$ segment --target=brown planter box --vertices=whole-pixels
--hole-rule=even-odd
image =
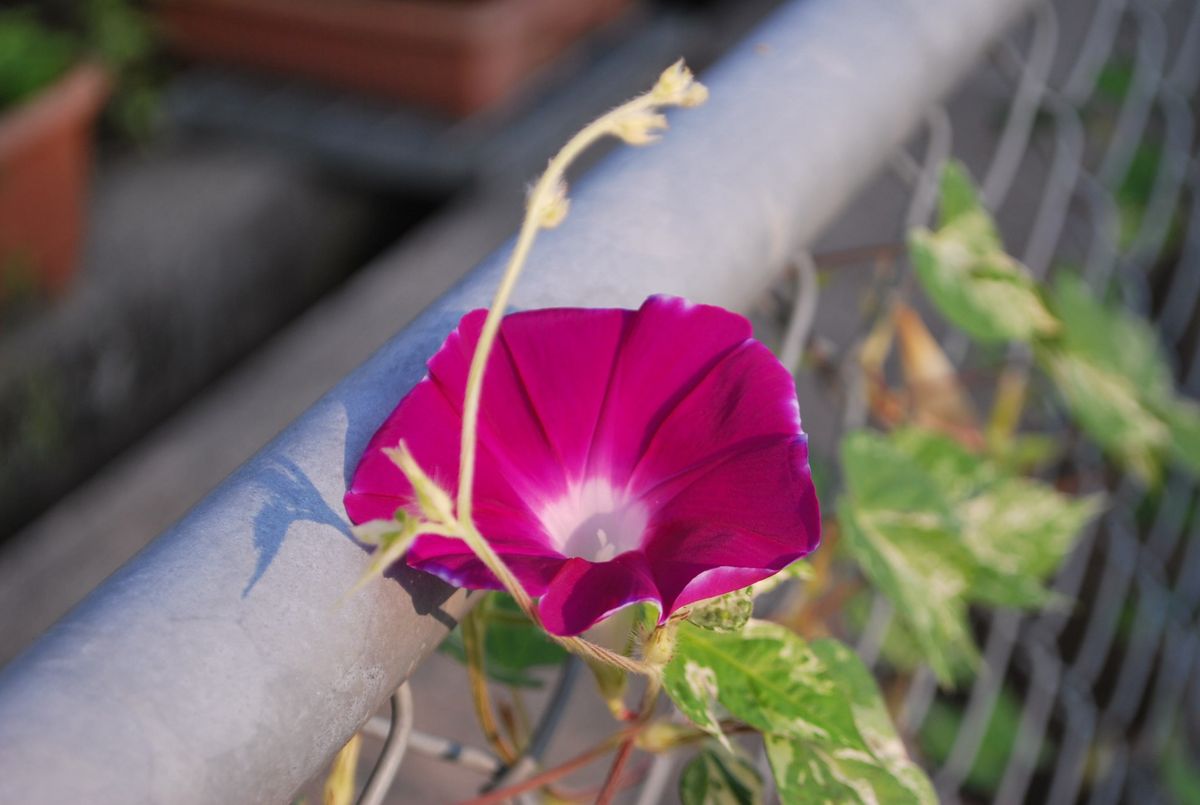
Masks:
[[[74,273],[82,240],[85,204],[90,172],[93,124],[109,92],[109,79],[101,67],[85,64],[74,69],[45,91],[0,116],[0,263],[3,270],[12,270],[14,262],[33,269],[42,285],[55,293],[64,290]]]
[[[463,116],[505,99],[531,73],[585,33],[617,17],[633,0],[161,0],[157,11],[168,36],[178,50],[189,56],[295,74],[339,87],[415,103]]]

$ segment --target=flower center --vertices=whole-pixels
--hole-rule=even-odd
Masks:
[[[594,562],[605,562],[624,552],[639,548],[648,522],[648,513],[640,502],[628,499],[623,491],[615,490],[607,480],[591,479],[578,486],[571,486],[565,495],[544,508],[540,514],[540,519],[553,541],[555,548],[565,556],[582,558]]]

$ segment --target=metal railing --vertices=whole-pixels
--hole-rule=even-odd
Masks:
[[[486,303],[503,253],[485,264],[342,383],[176,526],[120,571],[0,675],[0,800],[109,802],[285,801],[373,714],[438,642],[467,604],[463,596],[424,576],[404,572],[343,602],[367,558],[349,536],[340,501],[350,470],[374,428],[423,372],[423,363],[465,310]],[[957,107],[934,105],[969,76],[991,44],[1033,4],[1022,0],[797,0],[782,8],[708,75],[710,104],[674,119],[667,142],[649,149],[621,151],[579,183],[568,224],[540,240],[515,299],[519,307],[573,304],[633,306],[650,293],[674,293],[743,310],[759,306],[784,275],[885,164],[908,194],[887,231],[860,231],[859,243],[894,241],[933,213],[936,171],[955,143]],[[1149,311],[1151,295],[1139,276],[1158,259],[1183,188],[1196,198],[1191,104],[1200,67],[1200,4],[1141,0],[1037,4],[1032,23],[994,51],[982,73],[1006,86],[1006,112],[989,158],[974,166],[988,204],[999,211],[1014,253],[1043,274],[1057,256],[1075,254],[1097,288],[1114,280],[1132,303]],[[1058,590],[1096,605],[1024,619],[1000,612],[985,621],[985,666],[968,696],[955,748],[934,773],[941,795],[958,798],[1003,684],[1023,689],[1020,735],[995,799],[1070,801],[1086,788],[1098,803],[1145,790],[1148,766],[1166,743],[1188,687],[1196,707],[1200,540],[1182,534],[1193,486],[1172,477],[1147,531],[1131,515],[1142,493],[1123,482],[1102,525],[1087,535],[1057,581]],[[1140,228],[1125,249],[1115,243],[1116,191],[1147,131],[1162,131],[1163,152]],[[1175,272],[1158,318],[1173,347],[1185,337],[1200,294],[1200,216],[1192,203],[1182,269]],[[1102,67],[1131,41],[1134,68],[1111,133],[1096,146],[1081,114]],[[900,720],[910,734],[917,732],[937,694],[933,678],[923,672],[909,689]],[[1032,222],[1008,227],[1004,212],[1029,200],[1019,189],[1042,156]],[[878,601],[858,645],[866,658],[875,660],[891,613]],[[1099,456],[1080,445],[1072,464],[1086,484],[1103,484]],[[640,801],[657,802],[671,776],[670,760],[653,765]],[[1133,603],[1133,645],[1118,650],[1117,622],[1126,599]],[[838,422],[806,419],[809,431],[861,422],[863,407],[850,404]],[[1038,769],[1039,748],[1051,732],[1059,757],[1050,772]],[[1095,693],[1104,663],[1115,663],[1117,680],[1102,702]],[[410,745],[437,754],[455,748],[419,733]],[[1113,760],[1099,775],[1084,761],[1100,745]],[[923,122],[921,158],[898,149]],[[965,340],[951,336],[945,346],[958,359],[970,357]],[[1186,375],[1192,393],[1200,379],[1199,358]],[[1078,41],[1068,43],[1080,17],[1088,21]],[[493,768],[487,755],[471,756],[480,770]]]

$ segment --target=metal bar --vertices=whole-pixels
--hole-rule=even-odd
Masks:
[[[365,567],[366,553],[350,539],[339,502],[349,473],[374,428],[424,371],[423,364],[465,310],[487,302],[504,254],[483,265],[345,380],[180,522],[93,593],[0,675],[0,801],[177,802],[284,801],[363,723],[437,643],[464,607],[464,598],[429,577],[401,572],[344,601],[343,596]],[[647,294],[665,292],[745,310],[779,274],[784,263],[824,227],[914,128],[926,109],[963,77],[989,43],[1030,4],[1025,0],[800,0],[787,4],[705,78],[713,93],[709,105],[677,115],[667,143],[647,150],[621,150],[575,190],[569,221],[540,241],[515,300],[518,306],[638,304]]]

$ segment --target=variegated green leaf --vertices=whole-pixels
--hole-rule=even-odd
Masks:
[[[703,602],[692,609],[688,616],[689,621],[703,628],[716,631],[739,632],[749,620],[753,611],[753,603],[752,588],[748,587]]]
[[[850,650],[835,641],[823,640],[810,644],[780,625],[752,620],[741,634],[711,632],[685,623],[680,626],[676,652],[664,675],[664,687],[681,711],[698,725],[712,731],[720,717],[726,714],[763,732],[783,802],[833,801],[840,802],[934,802],[932,790],[922,772],[911,762],[897,736],[870,673]]]
[[[1064,351],[1127,378],[1143,399],[1149,401],[1165,401],[1174,397],[1174,383],[1171,369],[1162,351],[1158,335],[1148,322],[1118,307],[1102,304],[1078,276],[1067,271],[1060,271],[1055,278],[1051,298],[1053,310],[1063,323],[1060,341]]]
[[[1083,527],[1101,510],[1101,497],[1077,498],[1060,493],[1047,484],[1009,475],[999,463],[971,452],[947,436],[929,430],[910,428],[891,433],[889,440],[915,461],[944,495],[975,566],[968,595],[969,601],[996,606],[1032,608],[1045,605],[1051,599],[1042,582],[1058,568]]]
[[[1177,395],[1169,363],[1163,353],[1156,332],[1147,321],[1119,307],[1107,305],[1093,295],[1081,279],[1062,271],[1056,280],[1051,303],[1064,325],[1060,336],[1039,349],[1040,362],[1057,387],[1071,413],[1086,433],[1117,460],[1149,484],[1159,480],[1163,463],[1169,457],[1195,474],[1200,471],[1200,410],[1196,404]]]
[[[1099,499],[1073,499],[1040,482],[1009,476],[997,462],[970,452],[949,437],[913,427],[886,436],[863,431],[847,437],[842,454],[847,493],[839,504],[839,516],[848,549],[871,581],[894,605],[897,621],[944,684],[950,684],[973,666],[977,653],[967,622],[967,608],[972,603],[1023,608],[1040,607],[1051,601],[1043,582],[1060,564],[1086,522],[1097,514]]]
[[[730,754],[705,749],[692,759],[685,768],[680,779],[680,798],[683,805],[757,805],[763,801],[763,787],[761,778],[756,769],[743,759]]]
[[[1025,608],[1045,607],[1052,599],[1043,583],[1059,566],[1073,545],[1083,527],[1097,515],[1102,507],[1102,497],[1074,498],[1060,493],[1043,483],[1010,477],[998,481],[983,493],[963,502],[959,508],[963,537],[977,564],[970,591],[970,600],[991,606]]]
[[[1072,416],[1087,434],[1114,458],[1147,483],[1156,483],[1160,477],[1163,458],[1170,448],[1171,430],[1155,412],[1146,405],[1136,385],[1128,378],[1117,372],[1072,353],[1053,348],[1039,350],[1040,363],[1056,386]]]
[[[875,587],[891,601],[898,617],[906,624],[926,661],[943,684],[948,685],[977,662],[977,651],[967,623],[967,599],[974,562],[962,539],[949,501],[918,462],[882,436],[862,431],[849,435],[843,443],[842,456],[847,492],[837,508],[845,545]]]
[[[840,699],[849,704],[852,719],[860,740],[857,745],[837,745],[818,739],[767,735],[765,742],[781,801],[785,803],[825,802],[874,804],[879,803],[937,803],[936,795],[925,773],[912,762],[894,728],[874,680],[868,670],[851,650],[836,641],[818,640],[810,648],[821,662]]]
[[[950,161],[944,165],[940,179],[938,213],[941,226],[960,223],[964,220],[977,219],[977,223],[972,225],[979,231],[978,236],[981,246],[989,248],[1002,246],[999,233],[983,205],[973,182],[965,166],[959,161]]]
[[[720,735],[719,719],[728,714],[764,733],[821,736],[837,742],[853,741],[853,725],[846,720],[846,706],[837,699],[820,662],[801,638],[780,625],[751,620],[741,633],[721,633],[702,629],[685,622],[679,628],[675,653],[664,673],[664,688],[681,711],[698,726],[715,735]]]
[[[964,167],[950,162],[944,169],[942,180],[941,220],[937,231],[918,229],[911,233],[909,241],[910,256],[923,288],[944,316],[973,337],[984,342],[1027,341],[1056,332],[1059,323],[1046,307],[1028,270],[1004,252],[993,221],[974,193]]]

